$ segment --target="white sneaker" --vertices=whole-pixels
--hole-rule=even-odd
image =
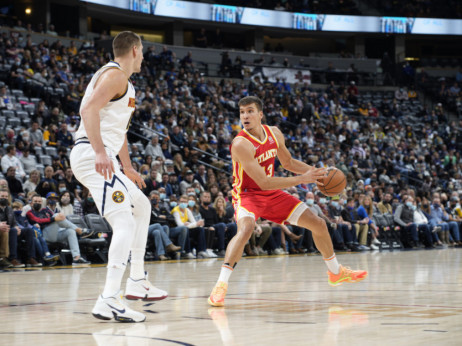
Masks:
[[[206,252],[210,259],[211,258],[215,258],[219,257],[213,252],[214,251],[210,249],[206,249]]]
[[[380,245],[382,243],[376,238],[371,242],[376,245]]]
[[[165,291],[159,289],[152,285],[147,278],[147,274],[144,279],[134,280],[128,277],[126,287],[125,298],[129,300],[136,300],[140,299],[144,301],[153,301],[162,300],[168,297],[168,293]]]
[[[92,311],[93,317],[104,320],[110,320],[114,318],[116,321],[123,322],[142,322],[146,319],[145,315],[139,312],[133,310],[126,305],[124,303],[122,299],[122,293],[120,290],[116,295],[106,298],[100,295]]]
[[[284,250],[282,248],[278,248],[276,249],[272,252],[276,255],[281,255],[285,254]]]
[[[209,256],[207,252],[205,251],[201,251],[197,254],[197,258],[209,258]]]
[[[380,249],[379,246],[378,246],[373,243],[371,243],[370,248],[373,250],[379,250]]]
[[[195,256],[190,252],[187,253],[183,255],[185,256],[182,256],[182,258],[189,259],[194,259],[197,257]]]

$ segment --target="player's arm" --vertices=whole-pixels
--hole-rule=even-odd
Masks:
[[[107,178],[111,179],[114,168],[112,162],[107,155],[104,146],[101,136],[100,127],[100,119],[99,112],[110,100],[124,94],[127,83],[127,78],[124,72],[118,69],[109,69],[102,74],[96,83],[92,94],[81,110],[81,117],[84,124],[87,135],[91,145],[96,154],[95,167],[97,172]]]
[[[129,154],[128,147],[128,142],[127,137],[125,134],[125,139],[121,149],[119,152],[119,157],[121,161],[124,170],[124,174],[137,185],[140,189],[145,188],[146,188],[146,185],[144,181],[141,177],[139,173],[133,168]]]
[[[284,169],[297,174],[302,174],[314,168],[314,167],[307,164],[301,161],[294,159],[289,151],[286,146],[284,137],[281,131],[276,127],[270,127],[276,137],[278,144],[278,150],[277,155],[280,162]]]
[[[314,183],[318,179],[326,175],[326,168],[314,168],[304,172],[302,175],[291,177],[276,177],[268,176],[262,166],[261,167],[254,156],[255,150],[252,144],[246,140],[238,138],[233,143],[231,153],[233,160],[240,163],[243,169],[258,185],[263,190],[271,190],[288,188],[296,185]]]

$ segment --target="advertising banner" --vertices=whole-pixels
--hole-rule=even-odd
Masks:
[[[461,35],[462,35],[462,20],[429,18],[391,17],[356,16],[296,13],[280,11],[193,2],[168,0],[83,0],[86,2],[115,7],[160,16],[208,21],[224,23],[241,24],[253,26],[277,27],[297,30],[312,31],[347,32],[363,32],[397,34]]]

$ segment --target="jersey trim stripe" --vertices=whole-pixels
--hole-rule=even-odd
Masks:
[[[264,141],[261,141],[259,140],[248,132],[247,130],[243,129],[244,132],[250,137],[254,140],[261,145],[266,143],[267,139],[268,139],[268,135],[266,131],[264,126],[262,124],[262,127],[265,133],[265,137]]]
[[[110,102],[112,102],[117,101],[121,99],[127,94],[128,88],[128,83],[127,81],[127,86],[125,92],[120,96],[116,98],[111,99]]]
[[[304,203],[300,201],[292,210],[284,221],[285,222],[290,219],[290,218],[297,208],[302,204]]]

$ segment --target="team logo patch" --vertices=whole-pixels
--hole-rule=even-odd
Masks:
[[[125,198],[124,194],[120,191],[116,191],[112,194],[112,198],[115,203],[121,203],[123,202]]]
[[[273,138],[270,136],[269,135],[269,139],[268,137],[270,144],[271,144],[275,143],[274,142]]]
[[[128,105],[128,107],[134,108],[136,107],[135,102],[135,98],[129,98]]]

